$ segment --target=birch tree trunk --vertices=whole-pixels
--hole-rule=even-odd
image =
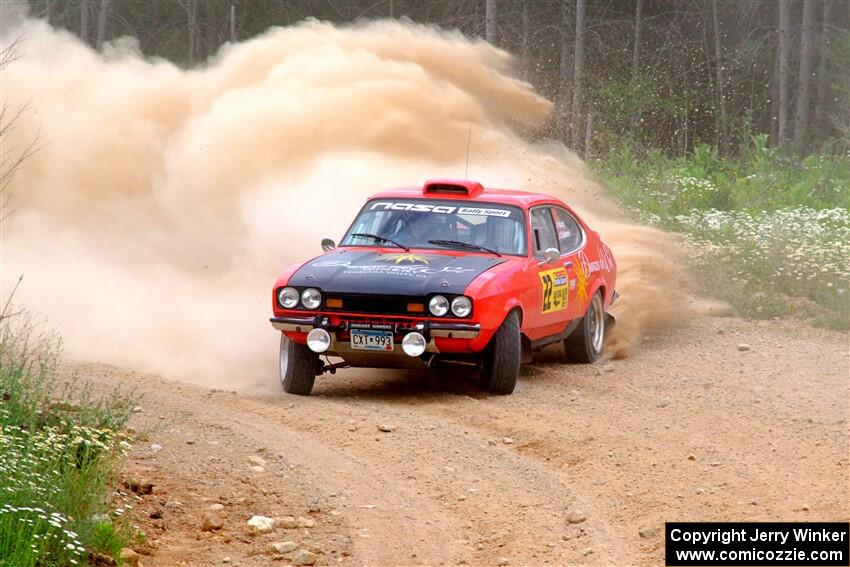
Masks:
[[[493,45],[497,45],[497,28],[496,24],[497,20],[497,11],[496,0],[486,0],[485,9],[485,38],[487,42]]]
[[[778,129],[777,138],[778,146],[784,149],[787,145],[789,137],[788,119],[789,115],[789,105],[790,43],[790,13],[791,9],[790,0],[779,0],[779,59],[778,72],[779,76],[778,109]]]
[[[560,65],[560,97],[558,113],[559,117],[557,129],[560,138],[565,144],[570,144],[570,116],[569,109],[571,102],[570,85],[572,74],[571,48],[569,31],[572,27],[571,0],[562,0],[562,19],[560,28],[561,42]]]
[[[778,128],[779,104],[779,85],[778,81],[779,75],[779,62],[780,60],[778,47],[773,51],[771,75],[770,76],[770,98],[771,102],[770,117],[770,127],[769,136],[772,143],[777,146],[779,145]]]
[[[190,65],[195,63],[195,59],[197,54],[197,50],[198,40],[197,42],[198,30],[197,21],[198,7],[197,0],[186,0],[186,5],[188,24],[188,56]]]
[[[586,0],[576,0],[576,17],[574,63],[573,78],[572,123],[571,142],[575,145],[580,135],[582,122],[583,89],[584,77],[584,44]]]
[[[529,11],[529,0],[524,0],[522,4],[522,10],[521,14],[522,22],[522,58],[525,65],[527,67],[531,57],[530,47],[531,25]]]
[[[109,14],[110,10],[111,0],[101,0],[98,16],[98,24],[95,48],[99,49],[105,40],[108,30]]]
[[[85,43],[89,43],[89,17],[90,13],[89,0],[81,0],[80,5],[80,37]]]
[[[236,22],[236,12],[235,1],[231,0],[229,8],[229,21],[230,37],[230,41],[234,43],[237,41]]]
[[[642,10],[643,0],[636,0],[635,16],[634,35],[632,65],[632,80],[635,81],[639,75],[640,56],[641,44],[642,22]],[[638,107],[632,115],[630,123],[630,138],[634,140],[638,124],[640,120],[640,108]]]
[[[815,18],[816,2],[804,2],[800,54],[800,61],[794,122],[793,149],[800,154],[805,148],[809,122],[810,102],[813,62],[813,51],[812,47]]]
[[[815,84],[815,109],[814,124],[817,129],[824,123],[825,110],[827,106],[827,99],[830,89],[829,81],[827,80],[829,69],[827,51],[830,44],[830,38],[828,26],[831,20],[832,14],[832,9],[835,3],[829,0],[824,4],[822,20],[820,28],[819,57],[818,67]]]
[[[727,154],[728,144],[727,136],[728,130],[728,119],[726,106],[723,69],[722,48],[717,7],[717,0],[712,0],[712,12],[714,32],[715,55],[716,65],[716,94],[719,112],[717,116],[718,120],[716,127],[718,134],[718,147],[721,155]]]

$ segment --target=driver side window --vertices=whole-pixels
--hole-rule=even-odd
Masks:
[[[530,215],[531,219],[532,241],[533,251],[535,257],[542,257],[545,250],[549,248],[554,248],[559,250],[558,240],[553,221],[552,216],[548,207],[539,207],[532,210]]]

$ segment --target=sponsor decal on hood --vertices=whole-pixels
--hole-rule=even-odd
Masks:
[[[395,264],[400,264],[404,263],[415,264],[421,263],[424,264],[430,264],[430,261],[427,256],[412,254],[386,254],[380,256],[376,261],[391,262]]]
[[[327,293],[381,294],[411,296],[422,296],[432,293],[462,294],[471,282],[483,272],[507,260],[496,256],[400,253],[384,254],[372,250],[362,251],[347,249],[332,251],[305,264],[292,275],[288,285],[316,287]]]

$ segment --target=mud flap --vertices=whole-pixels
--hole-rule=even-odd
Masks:
[[[616,324],[616,318],[612,315],[611,314],[606,312],[605,315],[605,324],[606,330],[610,330],[614,328]]]

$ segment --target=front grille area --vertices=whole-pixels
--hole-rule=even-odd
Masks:
[[[324,312],[341,312],[398,315],[424,316],[424,312],[413,313],[407,310],[408,303],[414,303],[425,304],[424,298],[377,295],[345,294],[329,294],[324,299]],[[342,300],[342,307],[336,308],[327,307],[328,300],[337,299]]]

